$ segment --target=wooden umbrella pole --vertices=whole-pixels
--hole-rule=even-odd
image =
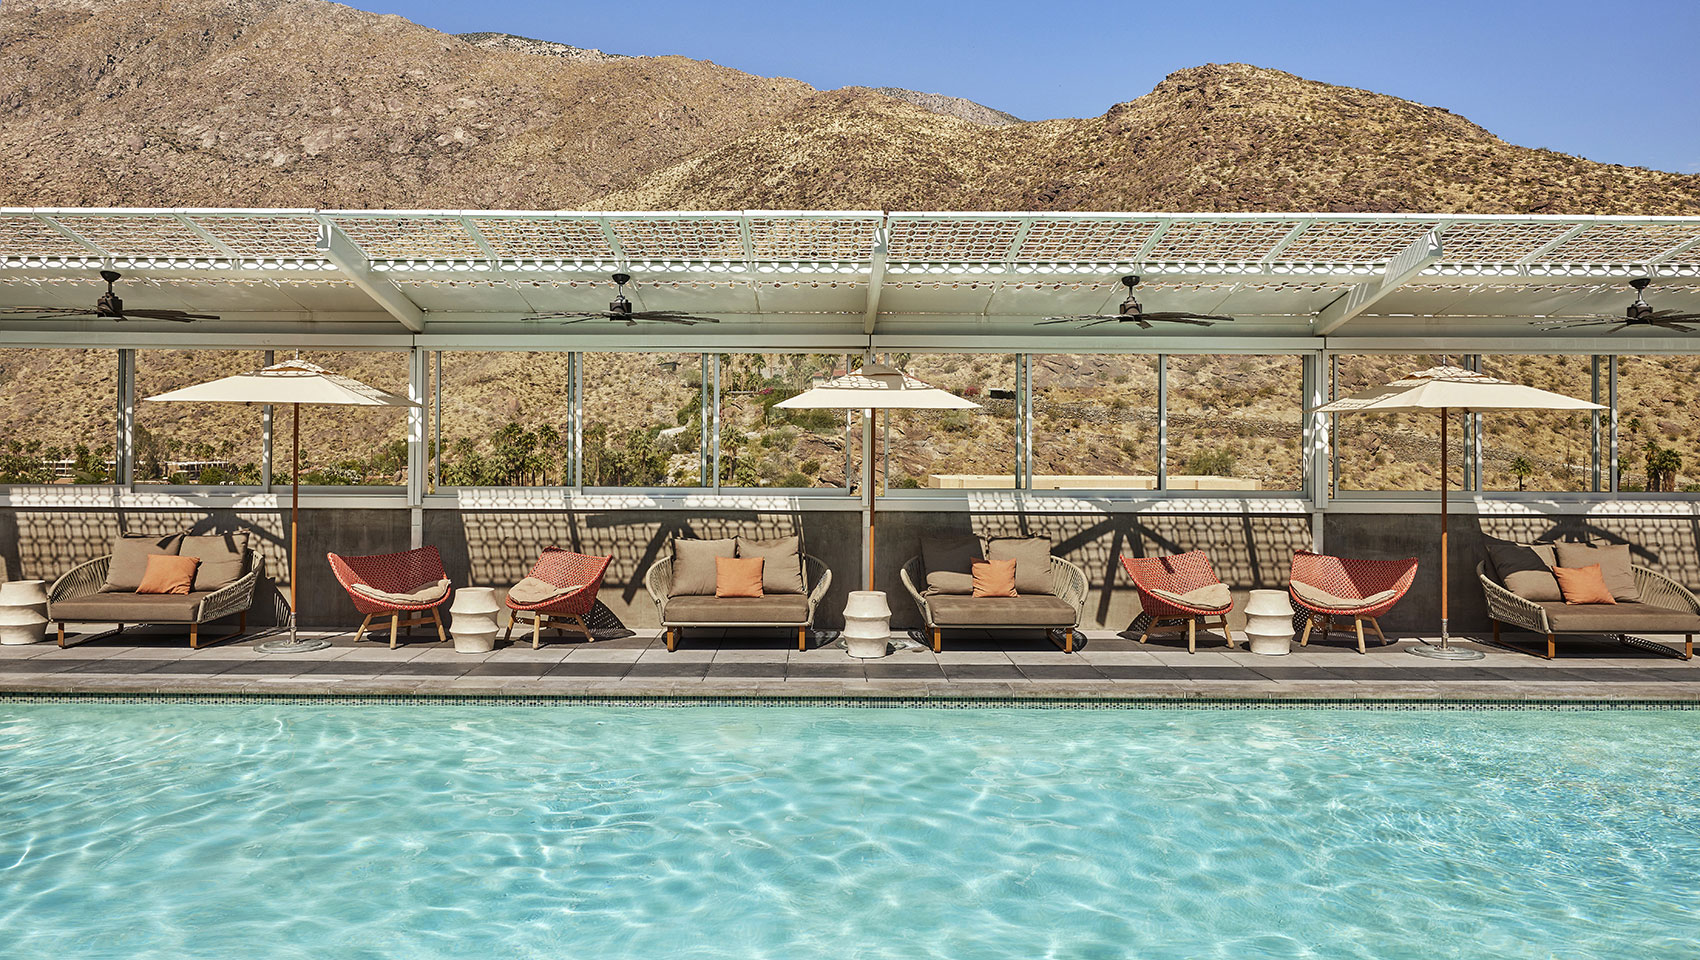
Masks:
[[[1442,463],[1440,508],[1441,514],[1440,580],[1441,584],[1441,647],[1446,648],[1449,642],[1449,526],[1448,503],[1449,471],[1448,440],[1448,408],[1442,408],[1440,412],[1441,450]]]
[[[300,403],[292,403],[292,500],[289,572],[291,584],[290,597],[290,627],[292,640],[296,631],[298,603],[298,541],[299,485],[300,417]]]

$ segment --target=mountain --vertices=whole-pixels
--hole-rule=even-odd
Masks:
[[[341,207],[912,209],[1254,211],[1276,210],[1651,214],[1700,213],[1700,177],[1617,166],[1510,144],[1444,109],[1241,64],[1190,67],[1098,117],[1024,122],[967,100],[891,88],[820,91],[793,79],[761,77],[686,57],[629,57],[503,34],[446,35],[407,21],[317,0],[9,0],[0,6],[1,203],[29,205],[285,205]]]

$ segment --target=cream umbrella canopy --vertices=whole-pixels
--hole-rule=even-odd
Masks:
[[[894,366],[869,362],[846,375],[834,378],[796,396],[775,404],[780,409],[860,409],[864,411],[864,429],[863,486],[868,507],[867,552],[868,575],[867,590],[874,590],[874,508],[873,483],[875,420],[877,410],[906,409],[938,410],[979,408],[978,404],[908,376]]]
[[[1440,366],[1409,374],[1398,380],[1315,407],[1312,412],[1334,413],[1433,410],[1440,415],[1441,443],[1440,519],[1441,645],[1420,644],[1410,649],[1410,653],[1442,659],[1477,659],[1483,656],[1479,651],[1449,647],[1448,484],[1447,422],[1450,412],[1473,413],[1513,410],[1597,411],[1608,409],[1599,404],[1491,377],[1456,366]]]
[[[327,405],[414,408],[420,404],[296,358],[244,373],[144,398],[153,402],[199,402],[274,405],[289,405],[292,410],[292,491],[290,533],[290,591],[289,640],[260,644],[264,652],[303,652],[328,646],[324,640],[300,641],[297,636],[299,487],[300,447],[300,409],[302,405]]]

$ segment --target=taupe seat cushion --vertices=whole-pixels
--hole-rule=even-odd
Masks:
[[[57,621],[135,623],[189,623],[195,620],[196,607],[214,591],[195,591],[187,594],[145,594],[97,593],[51,604],[50,617]]]
[[[1076,611],[1068,602],[1051,595],[1024,595],[1013,597],[979,597],[952,595],[928,595],[927,601],[935,623],[940,626],[1066,627],[1075,624]]]
[[[805,624],[810,616],[807,597],[798,595],[765,595],[761,597],[676,596],[665,601],[664,618],[666,623],[764,624]]]
[[[514,603],[527,606],[543,604],[583,588],[581,586],[561,586],[536,578],[527,576],[508,590],[507,598]]]
[[[1540,603],[1555,633],[1700,633],[1700,615],[1631,601],[1614,604],[1570,604],[1549,601]]]
[[[445,578],[434,582],[421,585],[410,591],[402,592],[393,592],[383,591],[363,583],[352,584],[351,589],[362,596],[388,604],[407,606],[432,603],[442,600],[448,593],[451,582]]]
[[[1312,585],[1294,580],[1291,584],[1291,590],[1300,600],[1318,607],[1337,610],[1360,610],[1374,607],[1394,598],[1396,591],[1392,589],[1384,590],[1361,599],[1340,597]]]
[[[1232,606],[1231,592],[1225,584],[1216,583],[1204,585],[1184,593],[1178,593],[1154,587],[1150,592],[1158,598],[1187,608],[1213,611],[1226,610]]]

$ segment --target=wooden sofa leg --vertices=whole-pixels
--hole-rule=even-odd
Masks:
[[[798,651],[806,651],[806,627],[798,627]]]
[[[1196,651],[1196,632],[1197,618],[1189,618],[1187,622],[1187,629],[1189,654],[1194,654]]]
[[[932,643],[933,651],[937,653],[942,651],[942,630],[935,626],[932,632]]]
[[[61,648],[65,648],[65,628],[63,622],[57,622],[57,645]]]
[[[666,629],[666,644],[669,652],[676,652],[677,631],[673,628]]]
[[[1366,654],[1365,638],[1363,626],[1363,618],[1355,617],[1354,624],[1357,638],[1358,652],[1362,655]]]
[[[191,649],[198,649],[198,624],[190,624],[189,636]]]
[[[1693,635],[1689,634],[1685,636],[1685,649],[1684,660],[1691,660],[1693,656]]]
[[[1070,629],[1065,630],[1065,639],[1064,652],[1071,654],[1074,652],[1074,631],[1071,627]]]
[[[398,635],[400,627],[399,622],[399,612],[391,617],[391,624],[389,646],[393,651],[397,646]]]
[[[1555,659],[1556,650],[1555,643],[1555,633],[1547,633],[1547,642],[1546,659],[1550,660]]]
[[[1497,644],[1500,642],[1501,626],[1499,620],[1492,620],[1492,641]]]

